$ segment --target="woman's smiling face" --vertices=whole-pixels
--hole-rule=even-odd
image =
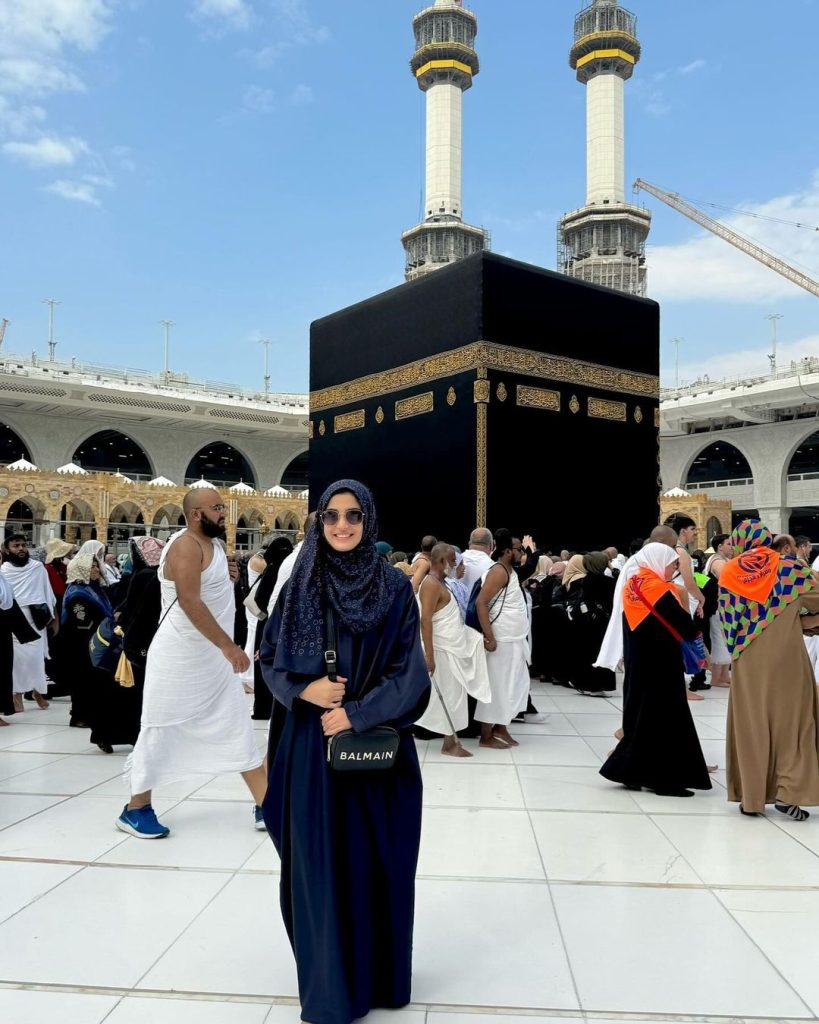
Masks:
[[[321,517],[324,539],[333,550],[342,553],[354,550],[361,542],[364,528],[363,513],[358,500],[351,492],[344,491],[333,495]],[[359,521],[350,522],[351,518]]]

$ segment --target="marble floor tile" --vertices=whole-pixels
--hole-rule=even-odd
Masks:
[[[696,884],[701,881],[670,841],[644,815],[533,811],[530,816],[549,879],[607,882],[636,882],[660,884]]]
[[[261,1003],[234,1003],[198,1000],[136,997],[129,996],[122,1000],[106,1020],[105,1024],[199,1024],[267,1024],[270,1007]],[[298,1011],[295,1007],[287,1008],[290,1024],[296,1024]]]
[[[156,990],[274,996],[294,996],[298,994],[293,956],[282,922],[279,906],[278,879],[270,875],[236,875],[202,913],[140,980],[137,988]]]
[[[59,754],[19,752],[5,750],[0,753],[0,781],[5,781],[50,764],[62,759],[65,755]]]
[[[62,883],[81,869],[80,866],[9,861],[0,864],[0,874],[2,881],[0,888],[0,922],[5,920]]]
[[[0,804],[0,830],[26,818],[32,817],[42,811],[63,801],[65,797],[52,797],[25,795],[3,794]]]
[[[523,809],[523,799],[515,767],[510,765],[493,766],[478,764],[466,767],[447,764],[427,763],[423,765],[424,806],[494,807]]]
[[[268,837],[256,831],[253,825],[253,808],[252,801],[246,805],[228,802],[187,801],[173,808],[162,816],[161,821],[171,829],[171,835],[167,840],[147,842],[133,837],[126,837],[124,841],[99,858],[98,863],[195,868],[215,868],[236,870],[242,866],[261,844],[270,842]]]
[[[123,770],[124,758],[117,755],[105,755],[99,752],[99,758],[80,755],[69,755],[44,766],[7,779],[0,783],[0,792],[31,793],[47,795],[73,795],[81,793],[108,780],[119,777]]]
[[[711,892],[700,890],[626,887],[552,885],[552,892],[582,1008],[604,1012],[769,1017],[810,1017],[810,1011],[791,986],[780,975]]]
[[[132,987],[225,884],[225,875],[212,872],[179,872],[99,867],[87,867],[0,925],[0,946],[4,951],[0,968],[0,980],[87,986]],[[71,942],[67,942],[63,923],[71,920]]]
[[[819,932],[819,891],[791,891],[787,892],[722,890],[715,892],[723,905],[784,977],[808,1004],[815,1015],[819,1017],[819,972],[817,968],[817,936]]]
[[[582,737],[578,736],[534,736],[516,735],[520,745],[511,750],[513,760],[516,765],[554,765],[577,766],[593,766],[598,763],[593,753]]]
[[[418,883],[414,955],[413,1000],[418,1003],[477,1006],[577,1008],[577,1000],[546,884],[423,880]]]
[[[32,752],[62,754],[80,754],[99,755],[99,749],[90,742],[90,730],[62,727],[49,729],[44,735],[22,741],[6,749],[15,752]],[[118,749],[125,750],[130,748],[123,747]]]
[[[613,711],[611,713],[589,714],[570,714],[568,717],[578,734],[584,737],[605,737],[611,739],[614,733],[622,724],[622,716]]]
[[[492,766],[499,765],[506,765],[511,766],[513,763],[510,749],[498,750],[490,748],[481,748],[478,738],[466,738],[461,741],[464,748],[472,754],[472,758],[454,758],[441,752],[442,740],[430,740],[425,745],[425,757],[421,763],[426,764],[438,763],[450,765],[457,770],[482,765]]]
[[[530,716],[524,723],[511,722],[509,729],[513,736],[540,735],[559,735],[572,736],[577,735],[577,730],[571,722],[569,716],[558,713],[543,712],[544,722],[534,722]]]
[[[37,724],[36,722],[31,724],[27,721],[29,717],[25,714],[12,716],[8,720],[9,726],[0,728],[0,749],[6,749],[34,739],[43,738],[63,730],[66,726],[65,721],[60,725]]]
[[[632,798],[632,794],[623,787],[608,784],[600,777],[598,767],[579,767],[523,765],[518,771],[526,807],[535,810],[592,811],[631,813],[639,813],[639,809]]]
[[[765,819],[743,818],[736,811],[732,816],[652,815],[654,821],[707,884],[718,886],[728,885],[798,887],[819,886],[819,856],[800,845],[797,841]],[[783,873],[783,864],[787,864],[787,871]]]
[[[428,808],[424,811],[422,840],[418,871],[419,876],[475,878],[544,879],[543,867],[528,815],[525,811],[469,808]]]
[[[269,836],[262,835],[262,841],[251,856],[241,865],[241,871],[252,871],[280,875],[280,859]],[[277,877],[274,884],[279,884]]]
[[[223,801],[238,801],[252,804],[252,799],[249,789],[239,773],[225,775],[219,775],[209,780],[203,777],[199,781],[199,786],[192,794],[191,799],[196,800]],[[193,785],[197,782],[195,778],[190,780]]]
[[[58,992],[0,989],[0,1019],[8,1024],[51,1024],[55,1022],[62,1024],[102,1024],[119,1001],[119,996]]]
[[[708,791],[697,790],[693,798],[662,797],[650,791],[632,792],[631,795],[640,809],[648,814],[713,815],[734,815],[738,813],[735,804],[728,804],[725,790],[712,775],[713,788]]]

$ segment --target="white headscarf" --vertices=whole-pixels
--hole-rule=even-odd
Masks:
[[[615,671],[622,660],[624,651],[622,619],[623,611],[623,591],[625,584],[643,568],[647,568],[664,580],[667,567],[678,559],[678,553],[666,544],[651,541],[627,561],[616,582],[613,608],[607,629],[595,666]]]
[[[91,570],[95,560],[100,570],[100,582],[103,587],[107,585],[102,569],[105,549],[105,545],[95,539],[84,543],[76,555],[70,562],[67,569],[67,584],[78,583],[89,584]]]

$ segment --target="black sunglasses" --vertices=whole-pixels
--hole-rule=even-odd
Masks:
[[[364,512],[360,509],[350,509],[343,513],[333,509],[329,509],[324,512],[319,514],[319,518],[324,526],[336,526],[343,515],[347,523],[351,525],[360,525],[364,519]]]

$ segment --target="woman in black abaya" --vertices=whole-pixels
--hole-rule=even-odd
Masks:
[[[377,554],[378,524],[371,494],[360,482],[345,480],[330,487],[320,499],[316,524],[308,531],[296,568],[265,630],[261,653],[263,676],[277,701],[288,710],[271,761],[263,816],[281,859],[281,908],[296,960],[303,1020],[309,1024],[346,1024],[376,1008],[398,1008],[410,1002],[415,870],[420,840],[422,783],[415,745],[409,729],[427,706],[430,682],[420,643],[418,608],[408,579]],[[334,772],[326,760],[326,739],[350,728],[358,733],[379,725],[390,725],[399,731],[400,743],[393,767],[385,771]],[[330,602],[337,621],[338,683],[330,683],[325,670],[324,602]]]
[[[636,557],[637,567],[622,589],[625,672],[623,726],[624,736],[599,772],[604,777],[633,789],[647,788],[665,796],[692,797],[694,789],[710,790],[712,786],[687,700],[680,640],[694,640],[699,630],[669,578],[676,570],[678,554],[666,544],[654,543],[645,546]]]
[[[566,601],[569,618],[569,630],[565,639],[567,668],[570,683],[577,691],[596,696],[604,696],[616,689],[615,673],[605,668],[593,667],[603,641],[612,612],[615,587],[614,578],[605,575],[609,562],[608,556],[600,552],[592,552],[583,556],[576,556],[570,560],[564,583],[567,592]]]
[[[263,553],[265,568],[253,591],[258,609],[267,610],[277,581],[280,567],[293,549],[293,544],[287,537],[277,537],[272,540]],[[252,718],[256,720],[270,720],[272,712],[273,700],[271,692],[263,681],[261,670],[260,652],[264,626],[260,622],[255,632],[254,653],[254,700]]]

